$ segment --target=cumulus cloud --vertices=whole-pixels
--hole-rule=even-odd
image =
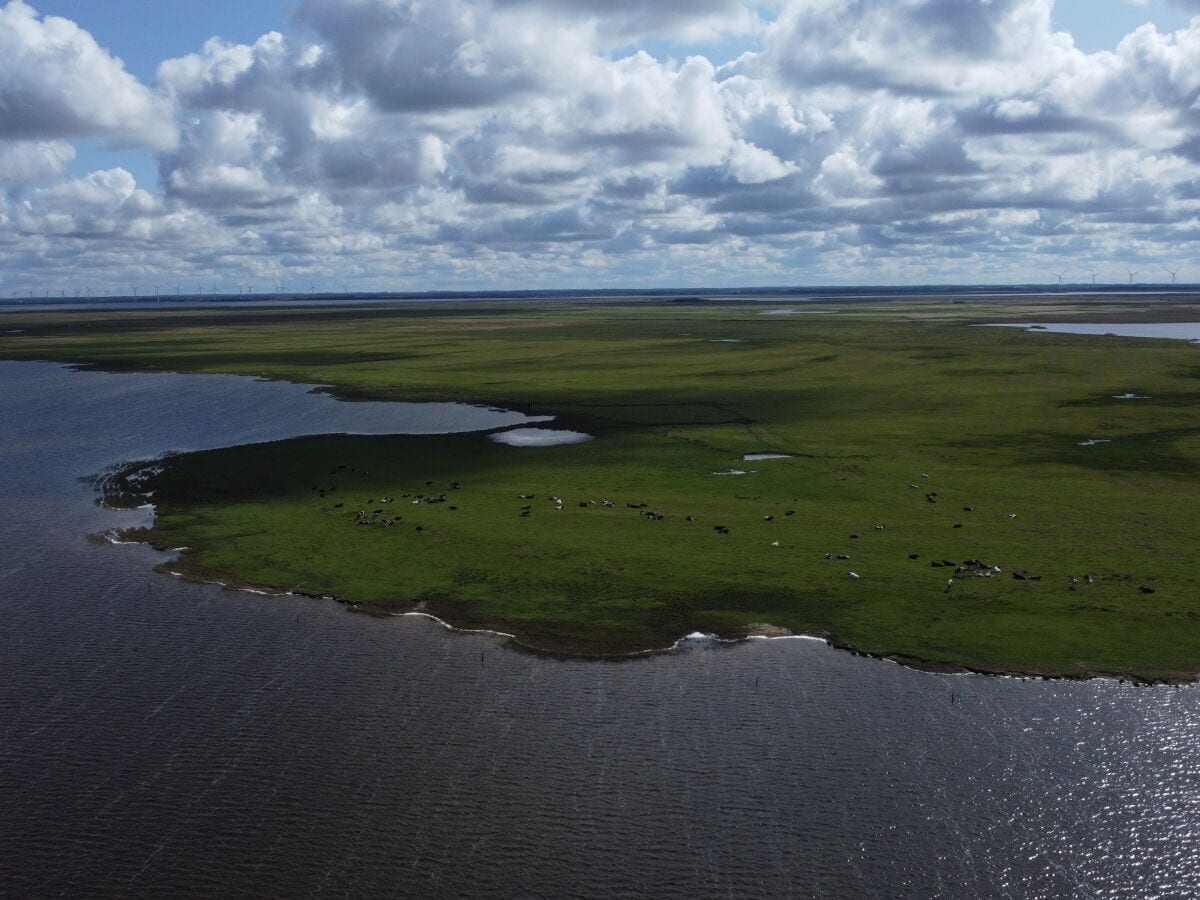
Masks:
[[[49,180],[64,173],[67,165],[75,156],[75,149],[66,141],[0,141],[0,186],[12,188]]]
[[[175,130],[170,107],[123,69],[123,64],[98,45],[91,35],[66,19],[51,16],[41,17],[22,0],[12,0],[0,10],[0,139],[39,140],[102,135],[117,144],[160,150],[173,145]]]
[[[303,0],[297,33],[272,32],[247,45],[212,39],[191,54],[162,62],[154,86],[140,85],[84,31],[11,0],[0,18],[0,183],[8,197],[0,217],[0,267],[31,262],[106,272],[159,267],[182,276],[225,270],[245,279],[345,278],[372,287],[652,283],[1022,279],[1049,257],[1121,260],[1164,257],[1197,232],[1200,201],[1200,23],[1169,35],[1145,25],[1105,52],[1087,54],[1051,25],[1053,0],[662,0]],[[158,162],[158,185],[139,185],[122,169],[67,179],[71,137],[85,135],[149,148]],[[652,47],[742,34],[748,50],[729,63],[684,53],[672,60]]]

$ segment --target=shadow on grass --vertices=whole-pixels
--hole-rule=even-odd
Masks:
[[[1175,440],[1200,434],[1200,428],[1164,430],[1115,437],[1108,443],[1080,446],[1082,442],[1094,439],[1095,435],[1072,435],[1048,432],[1029,432],[1008,436],[992,436],[956,442],[951,446],[972,450],[990,449],[1011,450],[1015,460],[1029,464],[1052,464],[1076,466],[1097,471],[1176,475],[1193,475],[1200,471],[1200,464],[1177,451],[1172,445]]]

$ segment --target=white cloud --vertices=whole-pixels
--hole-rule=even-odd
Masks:
[[[624,283],[862,279],[866,261],[893,280],[1023,278],[1047,256],[1125,259],[1166,255],[1195,234],[1200,208],[1200,24],[1170,35],[1143,26],[1109,52],[1086,54],[1050,25],[1051,0],[789,0],[785,2],[576,0],[305,0],[298,13],[310,37],[271,32],[249,45],[210,40],[194,54],[161,63],[155,90],[139,85],[84,32],[13,1],[0,14],[0,22],[19,22],[22,59],[41,75],[0,80],[0,98],[22,113],[0,121],[0,177],[10,196],[0,214],[0,266],[44,264],[109,272],[160,266],[172,272],[231,270],[243,278],[310,277],[329,271],[380,287],[577,283],[580,274]],[[64,177],[71,150],[61,138],[85,134],[154,148],[162,179],[155,192],[119,169],[24,191],[21,186]],[[677,61],[623,48],[635,43],[760,33],[762,48],[718,69],[700,54]],[[90,78],[119,97],[105,109],[77,82]],[[24,96],[42,90],[47,114],[39,121]],[[69,63],[49,71],[46,47],[58,47]]]
[[[37,140],[100,136],[120,145],[159,150],[171,147],[176,137],[170,106],[125,71],[122,63],[98,45],[91,35],[66,19],[50,16],[42,18],[22,0],[12,0],[0,10],[0,139]]]

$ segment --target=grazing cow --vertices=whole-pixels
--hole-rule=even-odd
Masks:
[[[948,593],[953,589],[954,579],[948,579],[945,587],[945,593]]]
[[[1139,587],[1142,594],[1152,594],[1156,593],[1156,589],[1152,587],[1146,586]]]
[[[861,577],[856,573],[851,571],[847,573],[847,577],[852,580],[856,580]]]
[[[912,560],[916,560],[920,558],[918,554],[908,554],[908,559]]]
[[[763,515],[763,520],[768,522],[773,521],[774,517],[773,515]]]

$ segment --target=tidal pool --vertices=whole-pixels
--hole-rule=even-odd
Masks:
[[[517,428],[488,435],[489,440],[514,447],[547,447],[582,443],[593,440],[593,436],[581,432],[541,428]]]
[[[1128,337],[1176,339],[1195,342],[1200,340],[1200,323],[1053,323],[1039,324],[1003,323],[985,325],[980,327],[1011,327],[1034,331],[1088,335],[1110,335]]]

